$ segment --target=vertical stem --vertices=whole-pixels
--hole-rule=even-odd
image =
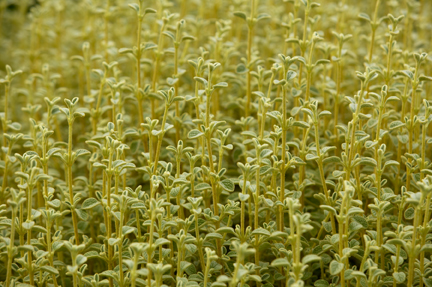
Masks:
[[[160,63],[163,43],[164,43],[162,34],[165,29],[166,23],[164,20],[159,34],[158,45],[158,47],[156,57],[156,62],[154,66],[154,68],[152,80],[152,91],[156,93],[156,86],[157,82]],[[152,119],[156,119],[156,106],[155,99],[151,98],[151,113]]]
[[[282,150],[281,159],[282,163],[281,168],[281,178],[280,189],[279,200],[284,203],[285,195],[285,175],[286,167],[285,169],[286,153],[286,125],[285,127],[286,121],[286,88],[282,87],[283,98],[282,101],[282,114],[283,118],[282,135]],[[283,232],[284,228],[284,215],[283,206],[280,205],[278,208],[279,214],[279,231]],[[285,68],[284,70],[284,78],[285,76]]]
[[[414,265],[416,257],[412,254],[411,253],[415,250],[411,250],[409,255],[408,272],[408,282],[407,286],[413,286],[414,278]],[[411,242],[413,248],[416,244],[417,237],[418,219],[418,209],[419,208],[415,207],[414,217],[413,232]]]
[[[247,96],[247,100],[245,110],[245,115],[246,119],[250,114],[251,96],[251,69],[250,65],[252,58],[252,48],[253,28],[253,24],[248,24],[248,30],[247,51],[247,60],[248,64],[247,81],[247,93],[246,91]],[[255,0],[251,0],[251,12],[250,16],[251,20],[252,20],[255,14]]]
[[[372,29],[371,41],[370,45],[369,54],[368,58],[369,62],[370,63],[372,59],[373,53],[374,44],[375,40],[376,27],[373,26]],[[378,11],[379,6],[380,2],[380,0],[376,0],[375,10],[374,15],[373,22],[374,26],[376,23]]]
[[[15,207],[12,207],[12,214],[10,241],[8,250],[8,256],[7,273],[6,277],[5,286],[10,286],[10,281],[12,273],[13,252],[14,243],[15,239],[15,224],[16,214],[17,212]]]
[[[72,174],[72,166],[73,162],[71,161],[72,155],[73,124],[73,120],[68,120],[69,129],[68,132],[68,156],[67,171],[68,179],[69,199],[72,206],[74,206],[74,202],[73,187],[72,183],[73,179]],[[76,245],[79,245],[79,236],[77,222],[77,216],[75,211],[72,207],[71,211],[75,238]],[[74,115],[70,115],[71,117]]]
[[[416,93],[417,85],[419,84],[414,84],[412,87],[411,105],[410,110],[410,119],[409,134],[409,138],[408,153],[412,154],[413,150],[413,144],[414,124],[414,115],[415,109]],[[411,168],[407,168],[406,175],[406,187],[409,192],[410,190],[411,172]],[[419,65],[417,62],[416,65],[414,77],[415,81],[417,80]]]
[[[28,187],[27,204],[28,202],[27,209],[27,221],[31,222],[32,216],[31,218],[32,202],[32,195],[33,187],[28,181]],[[32,252],[30,249],[28,252],[28,264],[29,268],[28,269],[30,280],[30,284],[34,286],[34,274],[33,265]],[[27,244],[31,246],[31,238],[32,234],[31,233],[31,229],[28,229],[27,234]],[[31,181],[31,176],[30,179]]]

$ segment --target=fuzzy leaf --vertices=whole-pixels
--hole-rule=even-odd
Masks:
[[[96,206],[99,204],[100,204],[98,200],[94,198],[89,198],[85,200],[82,205],[81,208],[85,210],[94,208]]]
[[[344,268],[344,264],[342,263],[336,262],[338,261],[333,260],[330,264],[330,274],[332,275],[336,275],[340,273],[343,269]]]
[[[235,187],[234,183],[230,180],[229,179],[225,179],[221,181],[220,180],[220,184],[223,189],[227,191],[232,191],[230,192],[234,191]]]

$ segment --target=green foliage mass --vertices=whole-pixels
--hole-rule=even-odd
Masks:
[[[355,287],[406,286],[432,287],[432,230],[431,211],[432,183],[432,82],[432,14],[432,0],[419,0],[281,0],[0,0],[0,141],[0,286],[77,286],[267,287],[278,286]]]

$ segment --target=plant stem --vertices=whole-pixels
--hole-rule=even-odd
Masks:
[[[10,239],[9,246],[7,252],[8,256],[7,273],[6,277],[5,286],[10,286],[10,282],[12,273],[12,263],[14,258],[13,254],[13,250],[15,238],[15,224],[17,212],[15,207],[12,207],[12,215],[10,235]]]
[[[252,58],[252,48],[253,28],[253,24],[249,23],[248,24],[248,29],[247,50],[247,61],[248,65],[247,80],[247,90],[246,92],[247,100],[245,108],[245,118],[246,118],[250,115],[251,97],[251,78],[252,80],[251,72],[251,68],[250,66]],[[250,17],[252,20],[255,14],[255,0],[251,0],[251,12]]]
[[[329,192],[327,188],[327,185],[324,172],[323,163],[322,159],[321,154],[319,139],[319,129],[318,122],[314,122],[315,128],[315,143],[318,157],[317,162],[319,169],[320,177],[323,188],[324,194],[326,198],[327,202],[327,204],[330,204],[330,197]],[[332,235],[336,234],[336,228],[334,216],[330,213],[329,216],[331,221],[332,229]]]
[[[412,249],[408,255],[409,256],[408,271],[408,282],[407,286],[413,286],[414,278],[414,270],[416,257],[412,254],[414,251],[414,249]],[[417,230],[419,222],[418,221],[418,209],[416,206],[414,214],[413,232],[411,242],[411,246],[414,248],[416,244],[417,238]]]
[[[156,57],[156,62],[154,66],[154,68],[152,80],[152,91],[156,93],[156,87],[161,58],[162,48],[163,48],[164,38],[162,34],[163,33],[165,29],[166,23],[164,20],[159,34],[158,44],[158,47]],[[151,113],[152,119],[156,119],[156,106],[155,99],[151,98]]]
[[[372,29],[371,41],[370,46],[368,59],[370,64],[373,55],[373,51],[375,40],[375,35],[377,26],[373,26]],[[376,23],[377,18],[378,10],[380,2],[380,0],[376,0],[376,4],[375,9],[373,21],[374,25],[378,23]]]
[[[72,161],[72,157],[73,125],[73,120],[68,120],[69,129],[68,132],[68,156],[67,171],[68,181],[67,179],[69,194],[69,199],[72,207],[74,207],[74,200],[73,187],[72,182],[73,184],[72,167],[73,163]],[[71,211],[74,231],[75,241],[76,245],[79,245],[79,239],[77,216],[74,208],[72,208]]]
[[[285,174],[286,170],[285,166],[286,156],[286,104],[286,88],[282,86],[282,115],[283,119],[282,134],[282,145],[281,162],[282,160],[281,169],[281,179],[279,195],[279,199],[283,204],[285,197]],[[284,223],[284,215],[283,206],[279,206],[278,208],[279,216],[279,231],[283,232],[285,224]],[[284,78],[285,76],[285,70],[284,72]]]
[[[415,82],[412,87],[411,103],[410,112],[410,117],[409,134],[409,138],[408,153],[412,155],[413,149],[413,144],[414,124],[414,114],[415,110],[416,94],[416,90],[419,82]],[[407,167],[406,176],[406,187],[408,191],[410,191],[411,173],[411,169]],[[417,63],[416,65],[414,77],[415,81],[417,80],[418,72],[419,68],[419,64]]]

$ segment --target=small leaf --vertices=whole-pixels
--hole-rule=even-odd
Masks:
[[[340,158],[336,156],[332,156],[325,158],[323,161],[324,164],[335,163],[340,163],[342,162]]]
[[[210,233],[205,236],[205,240],[214,239],[223,239],[223,236],[221,234],[217,233]]]
[[[244,19],[246,22],[247,18],[247,17],[245,13],[243,12],[234,12],[234,14],[233,12],[234,16]]]
[[[232,191],[230,192],[234,191],[235,187],[234,183],[230,180],[229,179],[225,179],[219,182],[219,183],[223,189],[227,191]]]
[[[228,87],[228,84],[225,82],[221,82],[219,83],[218,83],[214,85],[213,84],[213,88],[221,88]]]
[[[377,163],[375,159],[367,157],[363,157],[360,161],[360,164],[370,166],[376,167],[377,165]]]
[[[268,19],[272,17],[270,15],[266,13],[262,13],[261,15],[260,13],[257,17],[258,22],[259,20]]]
[[[134,3],[130,4],[128,6],[135,10],[137,12],[139,12],[140,8],[138,4]]]
[[[406,274],[403,272],[395,272],[394,274],[393,272],[393,277],[396,281],[396,282],[400,284],[401,283],[403,283],[406,279]]]
[[[195,189],[196,191],[200,191],[208,189],[211,189],[211,186],[209,184],[205,183],[201,183],[197,185],[196,184]]]
[[[76,263],[77,265],[81,265],[85,263],[87,261],[87,257],[81,254],[77,255],[76,259]]]
[[[311,254],[304,256],[302,259],[302,264],[309,264],[310,262],[319,261],[321,260],[321,257],[318,256],[313,254]]]
[[[81,208],[85,210],[93,208],[99,204],[99,201],[97,199],[93,198],[89,198],[85,200],[82,205]]]
[[[420,82],[427,81],[432,81],[432,77],[426,76],[421,76],[418,78]]]
[[[53,267],[46,265],[47,266],[43,266],[42,265],[41,270],[43,270],[51,274],[58,275],[59,273],[57,269]]]
[[[336,262],[338,261],[333,260],[330,264],[330,274],[332,275],[336,275],[340,273],[343,269],[344,268],[344,264],[342,263]]]
[[[415,212],[414,208],[411,207],[407,209],[404,214],[405,219],[410,220],[412,220],[414,217]]]
[[[282,267],[289,266],[290,264],[286,258],[279,258],[272,261],[271,266],[275,267],[279,268],[277,267]]]
[[[311,127],[310,126],[309,124],[303,121],[295,121],[293,124],[294,127],[307,128]]]
[[[244,74],[244,73],[248,72],[248,70],[244,64],[239,64],[236,68],[236,72],[240,74]]]
[[[255,229],[251,234],[252,235],[258,235],[269,236],[272,234],[269,231],[263,228],[257,228],[259,229]]]
[[[239,193],[239,200],[243,202],[247,201],[249,199],[250,195],[248,194]]]
[[[392,130],[403,127],[404,126],[406,125],[400,121],[394,121],[390,123],[389,128],[391,130]]]
[[[314,286],[317,287],[326,287],[330,286],[328,282],[325,280],[322,279],[315,281]]]
[[[364,13],[360,13],[358,16],[360,18],[368,21],[372,21],[371,20],[368,14]]]
[[[88,218],[88,214],[85,210],[81,209],[75,209],[75,211],[78,217],[82,220],[86,221]]]
[[[205,79],[201,77],[194,77],[194,79],[198,82],[202,83],[204,86],[208,86],[208,81]]]

